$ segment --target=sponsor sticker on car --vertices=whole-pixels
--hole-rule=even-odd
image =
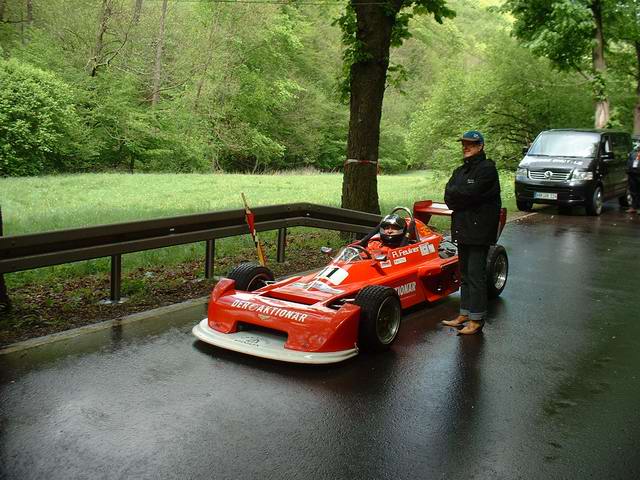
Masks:
[[[409,282],[409,283],[396,287],[395,288],[395,289],[400,297],[410,294],[415,293],[416,289],[416,282]]]
[[[408,256],[419,251],[420,251],[420,246],[410,246],[401,249],[393,250],[391,252],[391,257],[394,259]]]
[[[420,247],[420,252],[422,256],[425,256],[431,253],[435,253],[435,247],[430,243],[426,243],[424,244],[420,244],[419,249]]]
[[[253,312],[259,313],[273,317],[286,318],[303,323],[308,316],[308,315],[282,308],[259,304],[247,301],[235,300],[231,303],[232,307]]]

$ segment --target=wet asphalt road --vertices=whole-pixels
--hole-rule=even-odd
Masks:
[[[334,366],[299,366],[261,360],[221,350],[193,340],[189,328],[204,315],[201,307],[167,319],[96,334],[17,355],[0,357],[0,478],[96,479],[137,478],[292,479],[482,478],[501,479],[635,479],[640,478],[640,217],[629,217],[610,204],[602,217],[560,216],[552,209],[507,226],[501,242],[508,248],[512,269],[504,295],[494,304],[483,336],[459,337],[437,322],[456,316],[459,299],[456,295],[436,305],[406,312],[398,341],[390,353],[361,356]]]

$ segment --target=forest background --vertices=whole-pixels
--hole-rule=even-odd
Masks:
[[[322,171],[340,171],[344,163],[349,111],[344,99],[341,31],[336,21],[344,11],[345,1],[293,1],[288,4],[168,0],[0,0],[0,177],[73,172],[267,172],[308,167]],[[547,59],[538,57],[512,37],[513,18],[499,9],[502,2],[451,0],[446,3],[457,15],[439,24],[429,15],[408,18],[411,37],[392,52],[381,127],[380,168],[384,174],[417,169],[448,169],[459,161],[459,145],[454,141],[464,129],[477,128],[485,133],[491,155],[501,169],[513,169],[521,157],[521,150],[540,130],[558,127],[593,127],[593,99],[589,81],[574,71],[558,71]],[[632,130],[635,101],[634,50],[611,38],[608,44],[607,92],[613,108],[609,126]]]

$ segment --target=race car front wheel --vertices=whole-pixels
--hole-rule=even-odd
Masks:
[[[269,268],[253,263],[241,263],[230,271],[226,277],[235,281],[235,287],[237,290],[250,291],[256,290],[265,286],[267,281],[274,281],[274,276]]]
[[[487,280],[488,294],[489,298],[496,298],[501,294],[505,287],[507,282],[509,266],[507,254],[503,246],[499,245],[492,245],[489,250],[487,258],[486,273],[487,271]]]
[[[359,329],[359,347],[366,351],[383,351],[389,348],[396,338],[401,322],[401,306],[399,298],[395,289],[383,286],[367,286],[361,290],[355,298],[355,302],[361,309]]]

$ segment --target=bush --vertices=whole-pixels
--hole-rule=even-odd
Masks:
[[[80,159],[85,155],[81,151],[83,128],[72,101],[71,89],[68,85],[51,74],[14,59],[6,61],[0,60],[0,176],[21,176],[79,170],[83,167]]]

